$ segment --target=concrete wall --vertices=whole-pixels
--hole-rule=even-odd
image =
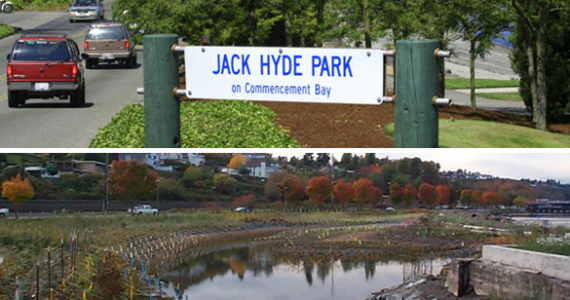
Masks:
[[[476,294],[480,296],[493,296],[499,299],[503,299],[524,300],[528,299],[547,300],[570,300],[570,281],[555,278],[538,273],[523,270],[523,269],[483,259],[471,262],[469,266],[470,276],[470,284],[473,288]]]
[[[546,275],[565,280],[570,282],[570,256],[564,256],[517,249],[507,247],[490,245],[484,245],[482,252],[482,259],[516,267],[542,273]]]

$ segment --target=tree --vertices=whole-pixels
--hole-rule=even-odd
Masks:
[[[431,161],[430,162],[424,161],[426,162],[422,162],[421,167],[422,171],[421,176],[422,181],[423,181],[432,185],[436,185],[439,184],[439,168],[440,168],[439,164],[435,163]]]
[[[233,155],[227,166],[228,168],[233,169],[240,169],[244,167],[247,159],[243,154],[236,154],[234,155]]]
[[[482,193],[482,195],[481,200],[482,198],[481,204],[487,205],[491,204],[494,205],[498,205],[503,204],[503,200],[500,194],[494,191],[486,191]]]
[[[111,165],[111,170],[109,176],[109,193],[116,199],[129,201],[132,205],[135,201],[145,199],[152,199],[155,191],[156,191],[156,181],[158,177],[155,171],[148,168],[146,164],[135,161],[113,161]]]
[[[421,204],[425,206],[431,206],[435,204],[437,196],[437,192],[434,187],[434,186],[428,183],[422,183],[419,188],[418,191],[418,198]]]
[[[417,194],[417,191],[415,187],[410,183],[408,183],[405,188],[404,191],[404,203],[408,208],[415,199]]]
[[[389,191],[390,189],[390,196],[391,202],[395,205],[399,205],[404,199],[404,190],[398,182],[393,182],[390,186]]]
[[[299,182],[298,177],[292,174],[290,174],[282,180],[278,185],[280,191],[284,198],[285,202],[298,202],[302,201],[305,197],[305,189],[301,183]]]
[[[522,196],[518,196],[513,200],[513,204],[517,206],[517,207],[526,208],[524,207],[528,206],[528,198]]]
[[[317,156],[315,163],[316,166],[319,167],[324,167],[328,165],[329,165],[330,159],[331,159],[329,154],[327,153],[318,153]]]
[[[225,194],[231,195],[235,190],[238,181],[231,176],[227,174],[216,174],[213,178],[213,182],[215,187],[218,192]]]
[[[458,28],[462,35],[464,40],[469,42],[471,91],[470,90],[471,104],[472,108],[476,111],[475,82],[475,61],[477,57],[484,58],[485,55],[493,45],[492,40],[498,36],[500,32],[508,28],[510,20],[510,10],[508,9],[507,0],[482,1],[464,0],[455,0],[449,2],[448,8],[452,13],[453,18],[457,20]]]
[[[437,187],[436,185],[437,199],[437,204],[440,205],[450,205],[451,191],[448,185],[439,185]]]
[[[264,189],[264,194],[268,199],[273,200],[277,200],[283,194],[279,186],[280,183],[291,174],[285,171],[276,171],[271,174],[266,182]]]
[[[517,17],[516,22],[520,42],[513,45],[520,51],[525,53],[515,57],[518,59],[525,57],[528,63],[519,65],[518,70],[521,75],[521,88],[524,83],[530,88],[530,95],[533,112],[533,120],[536,124],[536,129],[545,130],[547,125],[548,91],[548,87],[547,82],[549,78],[547,74],[549,57],[555,58],[553,66],[560,65],[560,59],[564,59],[568,60],[567,52],[568,48],[561,49],[565,52],[561,57],[549,47],[549,34],[551,31],[564,32],[568,33],[568,16],[570,5],[568,1],[554,0],[539,0],[535,1],[515,0],[511,0],[511,4]],[[558,39],[564,39],[564,35],[554,37],[554,44],[559,43]],[[566,84],[566,103],[568,103],[568,88]],[[556,85],[551,87],[557,89],[565,85]],[[520,67],[526,65],[527,69],[523,71]],[[560,22],[561,27],[557,27],[557,22]],[[521,48],[526,49],[523,52]],[[568,79],[566,74],[566,83]],[[554,76],[552,80],[556,80]]]
[[[511,0],[511,5],[515,13],[515,30],[511,38],[513,45],[513,50],[511,54],[512,67],[520,76],[520,91],[527,107],[531,109],[536,128],[543,130],[547,128],[548,119],[561,120],[570,109],[570,76],[570,64],[560,62],[569,61],[568,49],[570,45],[566,37],[570,34],[569,14],[570,10],[568,1],[551,0],[526,1],[522,0]]]
[[[462,189],[460,193],[460,202],[464,205],[469,206],[474,202],[472,196],[471,190],[469,189]]]
[[[382,195],[381,190],[373,185],[371,180],[367,178],[361,178],[354,182],[353,181],[354,197],[355,202],[360,203],[368,203],[374,205],[377,201]]]
[[[195,183],[206,178],[206,174],[199,168],[198,167],[190,166],[185,171],[182,178],[180,179],[183,184],[186,188],[190,188],[196,185],[195,184]]]
[[[18,212],[17,207],[23,202],[30,199],[34,197],[34,190],[28,178],[24,179],[19,174],[10,180],[6,181],[2,183],[2,197],[3,197],[14,203],[14,205],[16,208],[16,217],[18,216]]]
[[[320,204],[325,202],[332,192],[332,185],[328,176],[318,176],[310,178],[305,189],[305,192],[310,199],[315,203],[315,206],[319,206]]]
[[[340,162],[338,164],[341,168],[346,169],[350,169],[350,167],[352,163],[352,154],[350,153],[344,153],[341,158]]]
[[[346,183],[343,179],[339,179],[334,185],[333,189],[334,195],[334,199],[340,203],[343,207],[354,199],[354,190],[352,184],[348,183]]]

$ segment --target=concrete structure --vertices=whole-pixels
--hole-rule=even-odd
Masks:
[[[482,258],[478,260],[457,260],[450,265],[446,282],[446,286],[450,292],[457,296],[465,295],[473,291],[480,296],[492,296],[501,299],[533,299],[556,300],[570,300],[570,256],[555,255],[500,246],[486,245],[483,248]]]
[[[524,299],[551,300],[570,300],[570,281],[559,279],[539,273],[483,259],[474,261],[469,266],[469,271],[470,284],[473,288],[476,295],[483,296],[494,297],[497,299],[511,299],[515,300]]]
[[[533,271],[564,280],[570,281],[570,256],[565,256],[524,250],[501,246],[488,245],[484,245],[482,252],[482,259]]]

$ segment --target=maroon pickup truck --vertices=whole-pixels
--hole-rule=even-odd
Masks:
[[[16,40],[11,53],[7,56],[8,62],[7,71],[8,103],[9,107],[17,107],[24,104],[27,98],[54,98],[65,99],[69,96],[71,105],[82,106],[85,102],[85,86],[84,71],[78,46],[73,40],[64,36],[23,36]]]

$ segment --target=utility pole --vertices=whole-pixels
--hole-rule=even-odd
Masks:
[[[332,211],[334,200],[334,158],[333,153],[330,154],[331,166],[331,184],[333,188],[333,190],[331,194],[331,209]]]
[[[103,210],[105,217],[108,213],[108,203],[109,197],[108,184],[108,180],[109,160],[109,153],[106,153],[105,156],[105,197],[103,205]]]
[[[160,209],[159,204],[159,186],[160,180],[158,177],[155,182],[156,182],[157,193],[156,196],[156,208],[159,209]]]

